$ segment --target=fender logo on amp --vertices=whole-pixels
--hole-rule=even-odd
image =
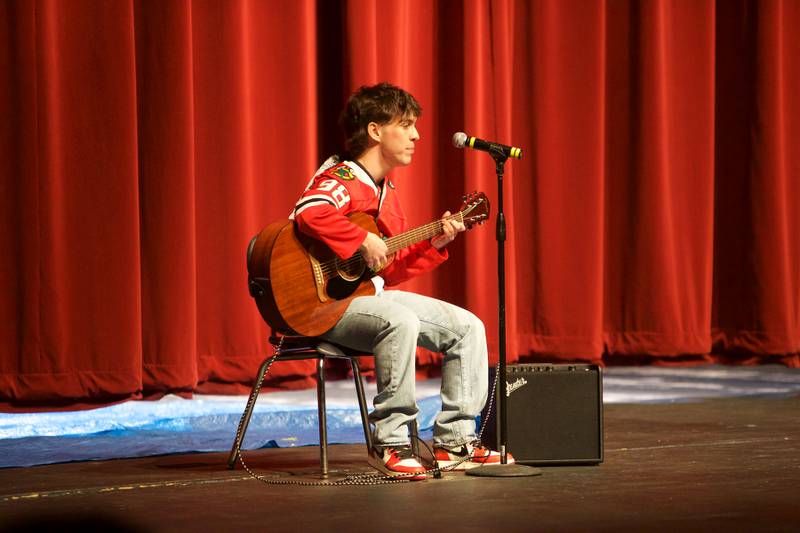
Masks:
[[[506,394],[508,398],[511,394],[511,393],[527,384],[527,380],[521,377],[512,383],[507,383]]]

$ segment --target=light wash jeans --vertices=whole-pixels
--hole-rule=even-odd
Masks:
[[[375,426],[375,445],[382,446],[409,444],[408,423],[417,416],[418,408],[415,401],[415,350],[417,346],[444,354],[441,385],[442,410],[437,416],[434,427],[434,445],[459,445],[475,438],[475,417],[479,414],[487,399],[488,361],[485,331],[482,321],[470,312],[446,302],[413,293],[396,290],[385,290],[377,295],[354,298],[337,325],[320,337],[335,343],[374,355],[378,390],[370,420]]]

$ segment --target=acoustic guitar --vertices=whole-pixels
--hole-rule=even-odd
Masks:
[[[375,294],[375,286],[370,280],[375,273],[368,269],[359,252],[347,259],[340,259],[323,243],[297,231],[294,221],[284,219],[268,225],[251,241],[248,251],[248,288],[264,320],[275,330],[309,336],[318,336],[333,327],[341,317],[352,299],[359,296]],[[389,254],[444,233],[441,219],[388,238],[381,235],[373,218],[364,213],[354,213],[348,217],[351,222],[384,238]],[[458,212],[449,216],[450,220],[462,222],[468,230],[488,219],[490,210],[488,198],[483,193],[475,192],[466,197]]]

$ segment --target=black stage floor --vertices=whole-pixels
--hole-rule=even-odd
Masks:
[[[249,477],[241,468],[226,470],[226,454],[192,454],[0,470],[0,531],[31,531],[36,526],[62,531],[103,529],[123,531],[307,531],[311,530],[366,531],[464,530],[474,531],[800,531],[798,504],[800,484],[800,397],[785,398],[728,398],[691,403],[606,405],[605,412],[605,461],[599,466],[546,467],[540,477],[495,479],[448,474],[441,480],[377,486],[306,487],[266,485]],[[317,447],[247,451],[246,460],[258,473],[283,472],[278,478],[308,479],[318,464]],[[368,470],[361,445],[331,446],[331,467],[341,474]]]

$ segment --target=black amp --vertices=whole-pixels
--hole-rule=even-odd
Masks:
[[[598,365],[578,364],[516,364],[507,366],[507,449],[518,463],[536,465],[579,464],[596,464],[603,461],[602,371]],[[499,432],[496,422],[499,403],[495,397],[495,408],[488,422],[482,439],[485,444],[499,450]],[[490,368],[490,387],[494,380],[495,368]]]

